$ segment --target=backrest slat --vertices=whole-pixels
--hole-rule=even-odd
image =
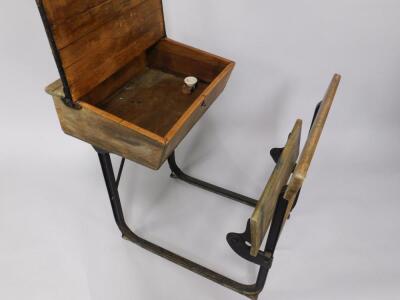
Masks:
[[[292,172],[299,154],[299,150],[301,134],[302,122],[301,120],[297,120],[284,149],[267,183],[264,191],[250,219],[251,243],[251,255],[256,256],[263,241],[265,235],[272,220],[273,215],[279,196],[281,193],[283,188],[287,183]]]
[[[287,210],[285,220],[287,219],[294,204],[295,199],[303,184],[306,177],[320,138],[329,113],[335,96],[342,76],[335,74],[323,100],[320,105],[318,112],[315,118],[308,137],[299,159],[298,163],[289,182],[288,186],[284,195],[284,198],[289,201],[288,209]]]

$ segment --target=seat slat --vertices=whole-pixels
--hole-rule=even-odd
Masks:
[[[287,142],[285,147],[273,172],[269,179],[258,203],[250,219],[251,241],[251,251],[250,253],[253,257],[257,255],[269,226],[271,222],[278,199],[283,187],[286,185],[295,166],[299,153],[302,123],[302,120],[297,120]]]
[[[318,111],[306,142],[301,154],[297,165],[290,180],[287,188],[284,197],[289,203],[286,214],[285,220],[287,219],[294,204],[295,199],[303,184],[305,179],[322,133],[325,124],[334,99],[341,79],[340,75],[336,74],[333,78]]]

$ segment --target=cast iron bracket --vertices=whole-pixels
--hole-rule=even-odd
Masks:
[[[256,257],[250,255],[250,248],[251,250],[250,244],[251,240],[250,225],[250,219],[247,223],[245,232],[241,234],[237,233],[229,233],[226,238],[228,243],[234,252],[244,259],[248,261],[263,267],[270,269],[272,265],[273,260],[272,253],[265,252],[259,251]]]
[[[270,150],[270,154],[275,163],[278,163],[280,157],[284,149],[285,148],[273,148]]]

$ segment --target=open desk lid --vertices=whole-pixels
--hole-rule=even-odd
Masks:
[[[66,103],[73,106],[73,102],[77,101],[95,88],[165,36],[165,30],[162,6],[162,0],[36,0],[41,14],[63,84]]]

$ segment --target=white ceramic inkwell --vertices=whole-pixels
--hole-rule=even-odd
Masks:
[[[196,87],[198,83],[198,79],[197,78],[193,76],[189,76],[184,79],[184,84],[182,90],[184,94],[191,94],[194,90]]]

